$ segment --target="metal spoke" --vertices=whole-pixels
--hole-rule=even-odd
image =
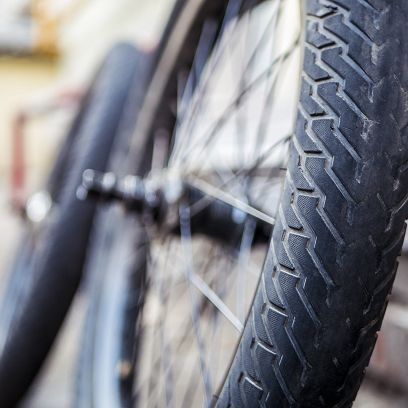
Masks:
[[[214,73],[216,68],[220,62],[220,58],[228,48],[229,43],[228,41],[228,37],[223,37],[221,42],[216,49],[210,61],[210,67],[205,73],[203,78],[201,78],[200,86],[196,91],[194,96],[195,100],[191,102],[190,116],[191,120],[185,125],[185,130],[183,133],[187,134],[191,133],[194,123],[191,119],[197,120],[197,111],[200,106],[199,104],[204,100],[203,95],[208,86],[209,80]],[[267,26],[251,54],[245,67],[242,73],[242,77],[246,76],[251,69],[255,61],[259,49],[267,44],[269,29],[269,24],[275,20],[273,16],[271,20]],[[172,157],[177,157],[177,156],[181,149],[180,148],[176,149],[173,153]],[[231,34],[230,37],[232,37],[236,30],[231,30]],[[176,131],[176,137],[179,130],[178,128]],[[185,137],[184,140],[189,139]]]
[[[219,200],[244,213],[252,217],[272,226],[275,224],[275,219],[272,217],[262,212],[250,205],[242,201],[220,189],[202,180],[196,179],[192,179],[188,181],[194,187],[206,194],[204,198],[200,200],[192,206],[192,214],[202,210],[204,206],[208,205],[208,200]]]
[[[173,395],[172,396],[174,385],[171,361],[171,347],[169,342],[165,334],[166,333],[165,328],[166,316],[162,314],[160,325],[159,332],[161,347],[161,359],[165,376],[165,392],[166,406],[170,408]],[[169,294],[168,291],[166,292],[164,284],[164,279],[159,280],[159,286],[158,288],[160,296],[163,302],[162,310],[164,310],[166,315],[169,309],[167,306],[169,298]],[[166,270],[166,267],[163,267],[164,271]],[[168,263],[169,259],[166,260]]]
[[[200,79],[199,89],[194,88],[194,95],[189,99],[184,102],[186,106],[189,101],[190,109],[190,116],[189,121],[183,121],[183,125],[190,131],[192,124],[191,119],[196,119],[196,114],[201,104],[202,96],[205,92],[212,76],[219,62],[220,57],[222,56],[228,45],[228,41],[225,41],[227,37],[225,36],[221,36],[221,41],[213,52],[209,61],[208,62],[208,66]],[[232,19],[236,12],[238,13],[243,1],[231,0],[228,5],[226,15],[225,15],[220,34],[225,31],[225,27],[228,20]],[[179,126],[176,126],[175,139],[177,140]],[[194,65],[190,73],[190,77],[195,72]],[[233,34],[237,25],[231,28],[232,34]],[[200,42],[202,47],[205,47],[205,42]],[[177,149],[176,147],[175,151],[172,156],[174,156]],[[191,81],[188,77],[187,82]],[[175,142],[174,146],[178,146]]]
[[[151,263],[150,271],[156,270],[160,275],[154,274],[155,288],[163,302],[161,305],[162,312],[156,328],[152,330],[156,333],[160,333],[160,336],[154,336],[153,341],[156,341],[159,337],[162,348],[161,352],[151,364],[151,372],[156,373],[156,375],[150,375],[147,379],[149,382],[149,390],[155,390],[157,383],[157,374],[160,373],[160,364],[164,366],[165,386],[165,390],[166,406],[171,406],[173,398],[172,391],[174,387],[173,377],[171,374],[171,370],[176,358],[175,356],[171,357],[169,352],[170,350],[169,344],[174,340],[175,335],[169,337],[165,335],[164,324],[166,320],[169,309],[167,306],[170,294],[164,290],[164,279],[159,278],[164,276],[168,271],[170,258],[167,257],[164,267],[158,272],[156,267],[159,263],[157,256]],[[177,351],[183,344],[192,328],[190,324],[182,324],[179,328],[185,327],[186,329],[175,351]],[[150,396],[147,406],[152,406],[153,398],[161,396],[159,392],[147,392]],[[163,252],[169,252],[172,241],[168,238],[166,242],[161,244]],[[168,285],[172,287],[172,294],[175,295],[174,291],[175,285]],[[141,383],[138,388],[143,388],[146,383]],[[165,340],[167,340],[165,346],[163,347]]]
[[[201,373],[204,386],[207,404],[210,402],[211,398],[212,388],[210,374],[206,364],[204,343],[201,332],[201,328],[199,316],[199,312],[196,299],[192,290],[194,272],[193,271],[193,260],[191,254],[191,238],[190,215],[189,208],[181,206],[180,211],[180,220],[181,240],[183,251],[185,255],[185,268],[186,279],[189,284],[189,291],[191,307],[191,315],[197,346],[199,350],[199,354]]]
[[[264,103],[262,112],[259,124],[257,131],[257,137],[255,145],[255,148],[260,148],[263,144],[264,138],[266,134],[266,125],[267,121],[265,119],[270,111],[272,107],[272,100],[274,95],[275,89],[275,85],[277,81],[278,73],[282,63],[282,59],[278,61],[278,68],[276,71],[276,75],[271,76],[271,80],[267,87],[269,91],[266,98],[266,102]],[[281,14],[282,10],[282,0],[279,0],[278,5],[278,9],[275,21],[274,28],[275,28]],[[256,157],[256,154],[260,152],[256,150],[254,157]],[[271,58],[274,57],[272,53]],[[273,63],[273,59],[272,61],[269,63]]]
[[[207,133],[202,139],[204,142],[199,153],[202,153],[209,145],[214,139],[218,132],[226,122],[230,115],[234,112],[238,105],[248,93],[252,90],[257,86],[261,85],[264,80],[269,76],[272,71],[272,67],[268,67],[252,82],[247,86],[237,95],[236,99],[232,101],[222,113],[220,117],[216,121]],[[189,147],[183,154],[180,158],[181,162],[186,159],[191,155],[194,150],[199,146],[199,142]]]
[[[190,177],[187,181],[200,190],[205,191],[205,196],[194,203],[190,210],[192,215],[194,215],[201,211],[217,199],[224,202],[265,222],[271,225],[274,225],[275,219],[267,214],[239,200],[235,197],[222,190],[224,188],[231,182],[244,175],[252,176],[259,167],[261,165],[267,160],[272,151],[274,151],[279,145],[288,143],[291,139],[293,135],[288,135],[273,144],[254,162],[247,168],[240,169],[235,172],[234,171],[232,176],[215,187],[204,180],[196,177]],[[269,183],[275,183],[279,181],[274,177]],[[275,171],[276,169],[272,167],[271,171]],[[283,171],[287,169],[279,169]],[[265,178],[270,179],[270,176]]]
[[[196,274],[192,273],[191,276],[191,282],[194,286],[209,302],[213,304],[218,311],[228,320],[239,333],[241,333],[243,329],[243,324],[240,320],[227,306],[209,286]]]
[[[184,114],[193,96],[193,93],[197,86],[197,82],[201,75],[205,67],[205,64],[211,51],[212,46],[215,40],[217,33],[217,25],[215,21],[210,20],[205,22],[198,45],[192,68],[187,79],[184,91],[179,90],[179,94],[182,95],[178,104],[177,117],[178,123],[183,123]],[[177,139],[177,131],[175,136]]]
[[[212,351],[208,357],[209,365],[212,369],[214,377],[217,372],[218,359],[220,350],[218,339],[220,334],[220,327],[222,319],[222,315],[217,308],[213,308],[213,316],[212,332],[208,338],[210,341],[209,347]],[[215,270],[216,278],[222,285],[219,291],[219,297],[222,302],[227,292],[226,288],[232,286],[229,281],[233,275],[231,266],[228,258],[224,255],[221,259],[222,263],[217,270]],[[189,375],[190,380],[189,385],[186,389],[182,398],[181,397],[182,406],[188,407],[192,406],[192,402],[195,391],[193,373]],[[231,271],[230,273],[224,274],[220,273],[220,271]],[[230,265],[223,265],[228,263]]]
[[[270,43],[272,37],[273,39],[273,35],[271,32],[271,27],[276,28],[276,22],[278,19],[280,11],[280,4],[281,0],[279,0],[278,12],[276,13],[274,12],[271,19],[266,26],[266,27],[256,48],[252,53],[248,66],[253,66],[255,62],[257,55],[261,52],[263,47]],[[239,145],[244,146],[245,138],[242,134],[246,127],[246,122],[247,118],[242,118],[242,113],[243,109],[239,109],[237,117],[237,137],[240,133],[240,137],[238,141]],[[241,77],[241,90],[245,87],[248,81],[247,77],[251,75],[249,68],[243,70]],[[241,156],[241,163],[245,163],[245,158]],[[244,149],[241,149],[242,154],[244,154]],[[245,103],[242,108],[246,106]],[[246,29],[249,30],[250,26]],[[245,34],[248,36],[248,33]],[[249,26],[249,22],[247,25]],[[246,110],[248,111],[248,107]]]
[[[204,140],[200,151],[193,156],[194,160],[200,160],[200,155],[205,151],[206,155],[209,153],[208,148],[211,143],[220,130],[225,124],[230,115],[234,112],[238,105],[241,104],[245,97],[252,91],[263,83],[274,71],[276,64],[280,64],[290,58],[299,41],[299,37],[286,53],[275,58],[271,65],[262,72],[237,95],[235,100],[230,103],[207,133],[200,141]],[[186,160],[201,143],[197,143],[192,145],[186,150],[180,158],[180,163]]]
[[[155,343],[158,341],[160,345],[161,352],[158,359],[153,363],[153,372],[160,372],[159,367],[166,364],[165,358],[166,358],[163,352],[167,347],[164,344],[163,336],[154,336],[153,340]],[[156,291],[163,301],[164,306],[162,309],[166,314],[167,310],[165,306],[168,300],[168,296],[164,293],[162,284],[160,279],[153,279],[153,283]],[[148,395],[155,395],[159,396],[161,394],[158,392],[150,392],[150,390],[154,390],[158,387],[159,383],[154,377],[155,376],[150,376],[149,381],[149,390]],[[158,259],[154,259],[150,267],[150,273],[153,269],[157,269]],[[162,324],[159,327],[159,333],[166,316],[162,314],[160,320]],[[166,388],[165,393],[165,397],[167,401],[169,397],[167,393],[168,391]],[[165,376],[167,376],[166,369],[165,370]],[[168,250],[168,248],[163,248]]]
[[[222,17],[204,22],[191,69],[177,73],[177,116],[170,146],[172,150],[165,161],[159,153],[163,150],[159,137],[153,151],[155,172],[167,161],[168,168],[163,170],[185,182],[186,192],[169,212],[175,220],[177,230],[166,222],[152,228],[152,261],[149,271],[151,282],[148,296],[153,308],[142,322],[146,335],[141,353],[146,359],[147,369],[134,386],[146,396],[142,405],[155,406],[196,406],[200,398],[204,398],[204,405],[209,405],[214,391],[219,386],[244,327],[249,305],[260,276],[263,258],[268,247],[265,235],[274,228],[276,211],[274,207],[285,164],[283,156],[292,137],[292,129],[284,123],[271,123],[292,101],[291,96],[279,99],[289,76],[283,72],[295,68],[301,37],[295,24],[290,36],[281,43],[279,33],[287,1],[277,0],[268,2],[270,9],[253,9],[262,2],[255,0],[230,0]],[[226,243],[223,236],[212,235],[199,223],[210,218],[224,234],[230,217],[234,230]],[[221,213],[221,218],[212,217],[213,209]],[[196,215],[212,203],[207,213]],[[187,200],[194,200],[194,204],[187,205]],[[224,220],[224,208],[229,218]],[[230,146],[232,150],[222,152]]]

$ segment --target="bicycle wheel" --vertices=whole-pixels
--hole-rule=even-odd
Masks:
[[[105,170],[106,166],[132,82],[137,75],[138,53],[134,47],[128,44],[119,44],[112,49],[95,78],[68,135],[52,172],[45,191],[32,197],[27,203],[27,217],[33,221],[28,227],[17,254],[3,298],[0,319],[0,406],[13,406],[22,398],[41,366],[54,340],[63,321],[80,280],[96,206],[91,203],[81,203],[76,200],[75,193],[83,171],[90,166]]]
[[[128,226],[124,220],[116,232],[112,220],[107,232],[117,239],[104,269],[99,293],[94,295],[84,351],[90,360],[85,377],[91,378],[88,389],[93,405],[194,406],[348,407],[352,405],[370,357],[390,293],[405,230],[407,181],[404,136],[408,115],[402,106],[407,87],[405,33],[401,29],[408,6],[390,1],[315,0],[255,1],[233,0],[222,2],[179,1],[178,18],[181,25],[175,25],[150,86],[157,91],[148,95],[136,124],[132,162],[137,163],[147,156],[144,146],[157,144],[156,121],[161,122],[161,135],[172,135],[167,142],[167,160],[158,160],[164,153],[153,147],[152,171],[145,183],[154,182],[178,196],[175,228],[165,228],[146,215]],[[161,120],[173,105],[168,88],[179,89],[176,120]],[[189,186],[188,194],[177,195],[177,180]],[[191,31],[202,33],[196,42],[191,40]],[[123,241],[119,232],[133,228],[132,238],[125,232]],[[295,84],[300,83],[300,98]]]

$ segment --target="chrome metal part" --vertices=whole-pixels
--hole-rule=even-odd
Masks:
[[[153,220],[158,226],[174,232],[179,232],[180,226],[179,213],[180,205],[188,205],[191,209],[191,226],[194,233],[202,234],[228,242],[238,242],[249,219],[254,220],[256,225],[254,242],[268,240],[274,225],[274,219],[256,208],[231,196],[227,193],[208,184],[204,181],[192,180],[183,180],[173,173],[166,173],[153,175],[145,179],[132,175],[121,178],[112,173],[102,173],[91,170],[85,170],[82,182],[76,193],[80,200],[91,199],[121,202],[127,209],[140,213],[151,213],[149,219]]]

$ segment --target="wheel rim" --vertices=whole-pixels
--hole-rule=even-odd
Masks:
[[[221,28],[222,35],[216,42],[210,59],[203,64],[220,27],[212,21],[205,24],[192,70],[186,80],[180,79],[177,122],[166,170],[182,178],[204,182],[233,196],[272,217],[276,215],[282,177],[289,142],[293,133],[298,95],[298,82],[302,56],[302,0],[245,2],[230,0]],[[195,406],[204,402],[207,406],[222,384],[240,338],[258,282],[268,245],[253,246],[254,228],[253,220],[236,220],[245,224],[239,242],[215,243],[203,237],[193,236],[191,228],[191,214],[194,208],[182,204],[179,210],[181,237],[158,235],[150,230],[151,253],[144,309],[136,330],[138,347],[134,390],[136,401],[151,406]],[[234,61],[240,62],[236,82],[230,68],[236,68]],[[291,21],[291,30],[283,28]],[[235,13],[242,8],[250,11]],[[154,169],[162,164],[153,163]]]

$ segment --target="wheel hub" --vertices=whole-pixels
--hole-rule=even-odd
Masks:
[[[165,172],[144,178],[133,175],[119,177],[113,173],[103,173],[88,169],[84,172],[81,186],[77,189],[77,196],[80,200],[97,199],[106,202],[120,202],[130,211],[145,215],[163,230],[179,233],[180,208],[190,208],[192,232],[204,235],[227,242],[239,242],[247,222],[252,222],[256,223],[254,243],[269,241],[275,220],[255,208],[200,180],[184,180],[180,177]]]

